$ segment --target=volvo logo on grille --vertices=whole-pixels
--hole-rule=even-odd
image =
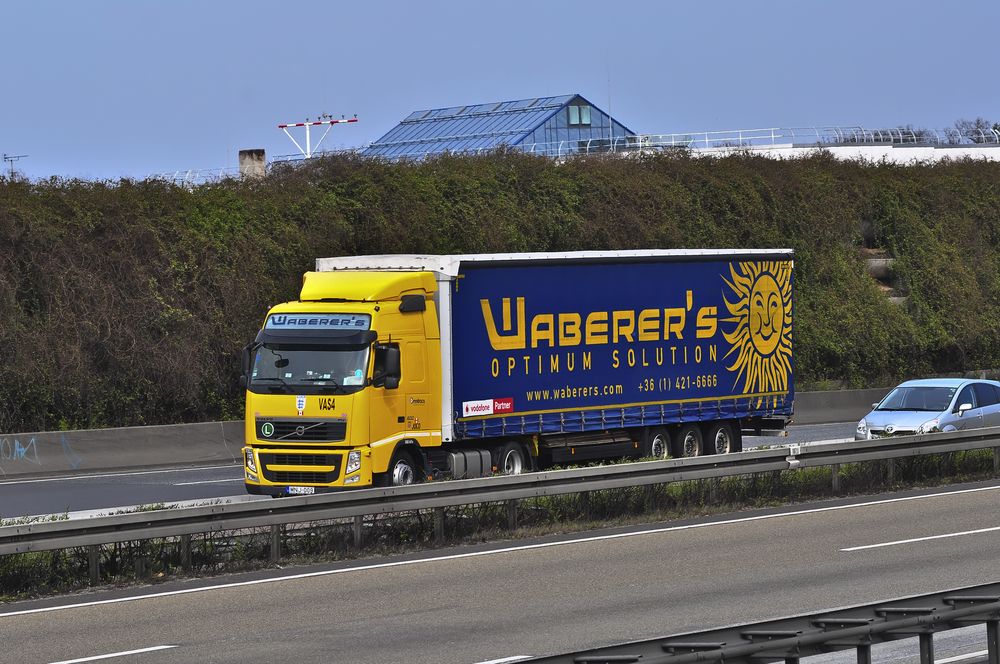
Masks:
[[[305,427],[300,425],[301,426],[297,426],[295,430],[295,434],[298,436],[302,436],[303,435],[305,431]]]
[[[267,437],[271,437],[274,433],[274,427],[273,423],[269,422],[264,422],[261,427],[261,432],[262,436]]]

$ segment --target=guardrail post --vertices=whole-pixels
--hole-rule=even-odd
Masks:
[[[839,472],[840,468],[840,464],[831,464],[831,471],[832,491],[835,493],[839,493],[841,489],[841,485]]]
[[[146,555],[137,555],[133,560],[135,575],[136,579],[143,579],[147,576],[148,570],[148,561]]]
[[[590,492],[584,491],[579,494],[580,511],[585,520],[590,520]]]
[[[363,545],[363,515],[355,515],[353,522],[353,531],[354,547],[360,549]]]
[[[271,538],[270,545],[270,562],[275,563],[280,559],[281,553],[281,526],[277,524],[270,526],[270,534]]]
[[[88,551],[89,575],[91,585],[97,585],[100,580],[100,576],[99,557],[100,549],[98,545],[90,545],[87,547]]]
[[[438,545],[443,544],[444,540],[444,519],[445,515],[443,507],[434,508],[434,516],[433,516],[435,540]]]
[[[180,536],[180,550],[181,566],[184,571],[189,571],[192,566],[191,537],[190,534]]]
[[[920,658],[921,664],[934,664],[933,633],[920,633],[919,636]]]
[[[857,664],[872,664],[871,649],[871,643],[864,643],[858,645],[856,650],[857,654]]]
[[[988,664],[1000,664],[1000,620],[994,619],[986,621],[987,630]]]
[[[993,460],[994,472],[995,474],[1000,473],[1000,448],[994,446],[993,451]]]
[[[517,500],[507,500],[506,505],[507,525],[509,530],[515,530],[517,527]]]
[[[895,459],[890,458],[886,460],[887,468],[886,467],[887,477],[887,484],[892,485],[895,481],[895,474],[896,466]]]

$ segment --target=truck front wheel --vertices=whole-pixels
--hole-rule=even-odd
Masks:
[[[397,450],[393,456],[386,473],[379,474],[376,478],[376,484],[379,486],[403,486],[415,484],[420,481],[419,469],[413,459],[413,457],[407,450]]]
[[[690,424],[684,426],[679,429],[675,443],[676,447],[676,452],[675,456],[684,457],[692,457],[701,456],[704,452],[704,443],[700,427],[696,424]]]

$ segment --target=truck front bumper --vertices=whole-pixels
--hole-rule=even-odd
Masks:
[[[339,450],[298,448],[293,449],[262,446],[245,446],[243,451],[245,482],[249,494],[278,496],[319,493],[346,488],[371,486],[372,481],[371,454],[369,448]]]

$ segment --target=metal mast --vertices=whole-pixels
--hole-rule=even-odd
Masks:
[[[314,150],[318,149],[320,145],[334,125],[358,122],[357,114],[348,119],[330,119],[330,115],[320,116],[325,119],[314,121],[308,121],[297,123],[279,124],[278,128],[282,130],[296,146],[305,159],[312,158]],[[291,127],[305,127],[305,147],[304,149],[288,130]],[[313,147],[311,143],[310,128],[319,125],[327,125],[326,130]]]
[[[12,155],[4,153],[2,156],[4,162],[9,162],[10,174],[10,178],[13,179],[15,174],[14,162],[22,158],[30,156],[25,154],[19,155]]]

